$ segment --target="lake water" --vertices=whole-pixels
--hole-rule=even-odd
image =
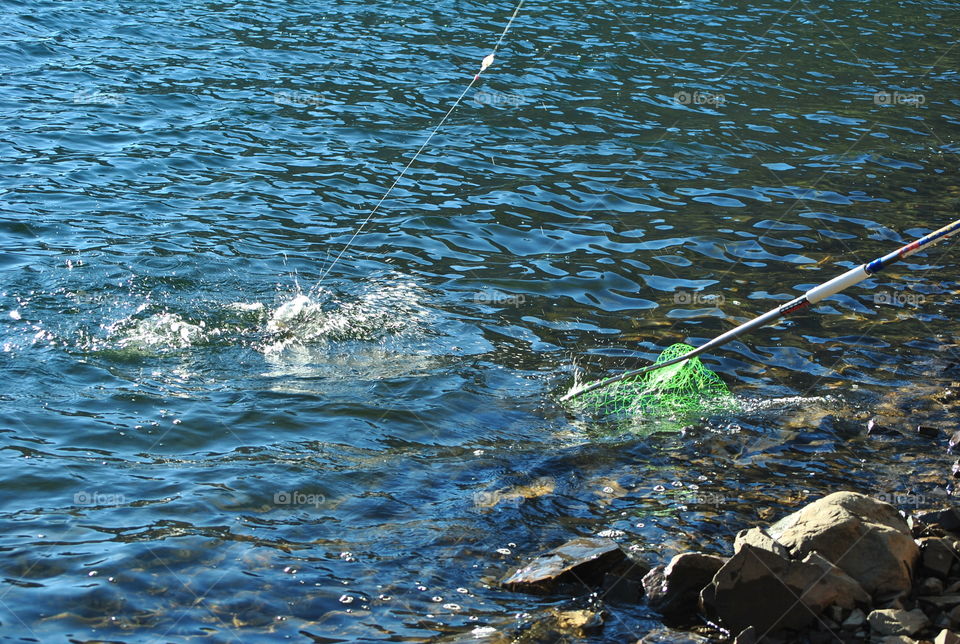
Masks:
[[[948,492],[950,462],[942,439],[862,436],[866,420],[878,413],[907,428],[922,422],[951,432],[957,410],[930,397],[958,379],[956,244],[939,246],[785,323],[756,332],[706,358],[749,410],[705,419],[605,421],[581,417],[557,402],[579,371],[592,378],[645,364],[674,341],[698,343],[959,216],[957,4],[935,1],[808,4],[768,2],[526,2],[489,68],[366,226],[357,228],[479,68],[515,7],[505,2],[84,2],[6,2],[0,37],[0,267],[0,481],[0,631],[34,640],[203,641],[413,641],[520,629],[563,599],[508,593],[495,583],[510,567],[575,535],[608,535],[651,563],[687,547],[723,552],[736,532],[839,487],[932,505]],[[600,642],[636,639],[658,624],[646,607],[611,606]]]

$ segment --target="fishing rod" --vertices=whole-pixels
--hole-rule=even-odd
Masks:
[[[730,330],[681,356],[638,369],[625,372],[615,376],[576,387],[562,397],[560,401],[567,401],[586,393],[631,377],[640,375],[688,360],[703,353],[721,346],[750,331],[786,316],[805,309],[881,271],[885,268],[960,232],[960,219],[945,226],[870,262],[863,264],[808,290],[802,295],[755,318]]]

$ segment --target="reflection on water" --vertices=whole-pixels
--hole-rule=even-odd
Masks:
[[[640,366],[674,342],[701,342],[957,217],[956,8],[948,2],[876,2],[847,7],[742,3],[526,3],[492,66],[325,279],[319,279],[488,54],[514,5],[311,3],[218,5],[179,0],[166,4],[11,3],[0,47],[4,75],[0,231],[0,399],[3,405],[0,622],[3,631],[37,639],[423,639],[523,629],[554,601],[504,592],[494,582],[510,567],[575,535],[607,534],[653,561],[684,548],[722,550],[736,531],[838,487],[936,504],[951,490],[943,443],[957,411],[951,383],[959,382],[953,244],[942,246],[821,304],[812,312],[761,330],[704,358],[747,407],[737,414],[601,422],[572,413],[556,400],[574,381]],[[635,640],[655,623],[644,607],[613,606],[600,640]],[[919,422],[942,429],[944,440],[916,435]],[[867,436],[863,427],[876,416],[888,431]]]

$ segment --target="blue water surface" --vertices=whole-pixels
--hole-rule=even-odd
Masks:
[[[612,423],[582,416],[557,401],[573,381],[642,365],[675,341],[698,343],[958,217],[958,7],[946,1],[878,0],[870,3],[525,1],[490,67],[364,226],[375,205],[479,69],[516,6],[508,2],[6,1],[0,36],[0,473],[0,632],[10,639],[148,641],[385,641],[499,637],[523,629],[550,607],[589,604],[608,616],[595,641],[635,640],[658,624],[646,606],[508,593],[495,583],[511,567],[573,536],[608,536],[651,564],[685,547],[723,553],[737,531],[838,487],[878,493],[948,494],[948,460],[940,444],[917,438],[867,439],[857,432],[874,413],[946,427],[952,412],[929,396],[956,381],[956,250],[947,242],[792,320],[754,333],[705,359],[752,411],[724,417]]]

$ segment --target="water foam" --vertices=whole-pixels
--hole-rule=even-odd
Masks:
[[[265,326],[267,338],[260,349],[267,355],[277,355],[293,347],[312,345],[320,345],[349,340],[378,341],[390,336],[408,335],[420,332],[428,311],[421,301],[423,297],[422,290],[411,282],[392,283],[371,283],[355,299],[346,299],[326,290],[319,290],[313,295],[299,294],[280,305],[270,313]]]
[[[108,327],[108,343],[120,350],[154,354],[172,350],[184,349],[201,343],[207,340],[208,332],[203,321],[196,324],[187,321],[177,313],[162,312],[138,319],[134,317],[126,318]]]

